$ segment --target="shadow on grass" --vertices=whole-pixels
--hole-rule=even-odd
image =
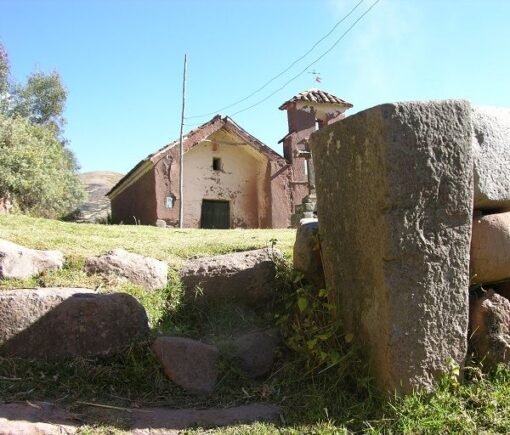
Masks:
[[[141,407],[188,408],[200,409],[213,407],[222,409],[254,403],[273,403],[282,407],[285,418],[277,427],[288,428],[298,425],[309,426],[328,419],[353,431],[363,429],[364,421],[380,417],[380,401],[372,391],[369,377],[364,375],[364,367],[359,360],[349,359],[341,371],[330,370],[320,374],[310,373],[310,367],[282,344],[272,375],[264,380],[252,380],[245,377],[232,361],[224,358],[221,362],[219,381],[213,395],[198,396],[187,393],[167,379],[150,348],[153,338],[158,335],[179,335],[215,343],[255,329],[273,327],[275,307],[272,302],[255,307],[230,303],[214,304],[196,304],[191,301],[183,303],[179,280],[174,277],[169,287],[155,293],[147,293],[136,287],[127,287],[123,289],[139,299],[146,308],[152,328],[150,337],[111,357],[79,358],[51,361],[44,359],[0,358],[0,396],[4,402],[37,401],[51,401],[63,406],[84,422],[95,427],[107,425],[123,430],[133,425],[131,412],[116,408],[136,409]]]

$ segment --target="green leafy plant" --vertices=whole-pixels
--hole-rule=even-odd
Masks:
[[[335,315],[335,305],[329,301],[328,294],[325,289],[317,289],[311,284],[307,283],[302,274],[288,268],[285,281],[287,285],[282,296],[281,307],[276,315],[276,322],[281,330],[288,347],[302,356],[306,361],[309,373],[321,373],[335,367],[340,368],[342,362],[350,359],[353,354],[350,344],[353,336],[343,334],[340,320]]]

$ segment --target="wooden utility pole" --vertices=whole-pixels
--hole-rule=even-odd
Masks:
[[[179,145],[180,157],[180,166],[179,189],[179,227],[182,228],[184,227],[184,185],[183,181],[184,177],[184,161],[183,138],[184,115],[185,111],[186,73],[187,65],[187,56],[185,53],[184,60],[183,82],[182,105],[181,121],[180,132],[180,141]]]

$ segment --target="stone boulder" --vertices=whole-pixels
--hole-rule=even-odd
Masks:
[[[181,271],[181,276],[184,288],[185,296],[188,300],[194,298],[198,301],[211,302],[220,302],[225,301],[252,304],[264,303],[272,298],[278,286],[275,259],[281,258],[281,253],[275,249],[261,249],[248,251],[209,257],[204,257],[188,260],[184,265]]]
[[[122,249],[114,249],[99,257],[90,257],[86,259],[85,268],[86,272],[90,274],[100,274],[106,276],[111,275],[126,279],[149,290],[154,290],[164,288],[167,284],[168,264],[162,261],[152,258],[128,252]]]
[[[5,356],[58,359],[70,357],[88,357],[112,355],[124,350],[136,341],[145,338],[149,332],[147,316],[145,310],[136,299],[126,293],[98,294],[88,289],[66,288],[38,288],[0,291],[0,355]]]
[[[480,107],[474,106],[473,111],[473,129],[474,173],[474,209],[510,209],[510,165],[510,108]]]
[[[302,219],[296,234],[296,238],[293,249],[293,263],[294,269],[302,273],[306,279],[313,283],[319,288],[324,288],[325,284],[323,267],[322,263],[320,242],[319,237],[319,226],[318,219]]]
[[[448,361],[453,360],[462,366],[467,350],[469,272],[469,250],[473,210],[473,174],[471,108],[467,101],[445,101],[384,104],[358,113],[319,130],[310,137],[316,175],[316,183],[322,248],[327,289],[345,329],[366,352],[376,381],[380,388],[389,392],[406,393],[418,389],[430,390],[441,375],[449,370]]]
[[[271,372],[274,362],[276,349],[279,342],[278,330],[273,329],[268,330],[251,332],[238,337],[228,345],[230,356],[238,362],[240,368],[248,377],[256,379],[267,375]]]
[[[214,346],[205,344],[195,340],[179,337],[158,337],[153,343],[152,348],[163,367],[164,371],[168,378],[185,390],[194,393],[208,393],[212,392],[216,383],[218,374],[217,362],[219,355],[218,349]]]
[[[62,268],[64,261],[64,254],[58,251],[44,251],[27,248],[5,240],[0,240],[0,279],[11,278],[16,278],[21,279],[30,277],[47,271],[56,270]]]
[[[483,362],[485,367],[492,367],[500,363],[510,363],[510,301],[492,290],[490,288],[484,296],[471,302],[470,315],[471,344],[476,354]]]
[[[472,230],[470,272],[472,279],[474,283],[490,283],[510,279],[510,212],[487,215],[474,219]]]

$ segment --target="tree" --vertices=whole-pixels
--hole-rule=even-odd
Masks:
[[[74,210],[83,200],[85,195],[82,185],[77,175],[78,166],[72,152],[66,146],[66,141],[62,136],[62,131],[65,121],[63,114],[67,93],[57,72],[49,74],[37,72],[30,75],[25,85],[11,83],[9,79],[9,64],[6,51],[0,42],[0,198],[10,198],[15,208],[21,212],[38,216],[54,218],[63,216]]]
[[[7,53],[4,48],[0,42],[0,113],[6,113],[9,94],[9,74],[10,68]]]
[[[11,83],[9,79],[10,67],[7,53],[0,41],[0,99],[3,103],[3,107],[0,113],[7,113],[11,116],[18,116],[29,119],[31,123],[41,125],[50,125],[55,127],[59,133],[65,124],[65,120],[63,115],[65,104],[67,97],[67,91],[63,85],[59,74],[55,71],[49,74],[38,72],[32,73],[28,78],[26,84]]]
[[[63,115],[65,103],[67,98],[67,92],[62,83],[59,74],[55,71],[50,74],[46,74],[39,72],[31,74],[28,79],[26,85],[16,85],[12,91],[11,114],[15,116],[19,116],[30,120],[32,124],[54,126],[59,133],[65,124]]]

